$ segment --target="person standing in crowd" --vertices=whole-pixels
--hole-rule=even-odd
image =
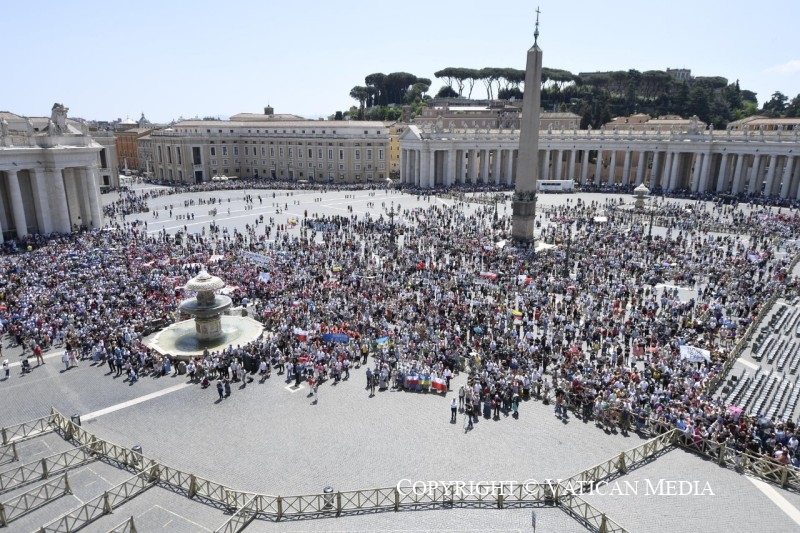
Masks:
[[[452,398],[450,407],[451,411],[451,423],[455,423],[457,419],[458,406],[456,398]]]
[[[216,386],[220,401],[224,398],[224,387],[222,381],[223,380],[218,380]]]

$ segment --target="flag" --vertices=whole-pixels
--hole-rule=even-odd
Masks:
[[[697,362],[710,361],[710,357],[711,351],[688,345],[681,345],[680,348],[680,353],[681,359],[685,359],[691,362]]]
[[[294,328],[293,332],[296,337],[300,340],[303,341],[307,340],[308,332],[305,330],[298,328]]]
[[[262,282],[267,283],[269,282],[271,278],[271,274],[267,272],[261,272],[258,277],[258,281]]]
[[[377,344],[381,344],[386,343],[389,341],[389,337],[387,336],[379,338],[375,341],[376,343]]]
[[[438,391],[442,392],[446,392],[447,389],[446,380],[442,378],[433,378],[431,381],[431,388]]]
[[[518,275],[518,284],[527,284],[532,282],[532,278],[525,275]]]

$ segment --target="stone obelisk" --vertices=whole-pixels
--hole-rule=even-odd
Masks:
[[[512,225],[512,240],[522,243],[532,243],[534,239],[536,197],[536,186],[539,169],[538,154],[540,119],[542,59],[542,51],[538,46],[538,17],[540,12],[537,7],[537,16],[534,34],[534,43],[527,53],[524,94],[515,188],[512,205],[513,212]]]

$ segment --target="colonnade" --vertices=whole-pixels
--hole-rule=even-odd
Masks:
[[[401,156],[401,176],[404,183],[412,183],[419,187],[428,188],[440,186],[448,187],[455,185],[477,184],[512,185],[516,171],[518,149],[489,149],[465,148],[463,149],[442,150],[434,149],[422,150],[403,149]]]
[[[25,167],[21,164],[18,168],[5,168],[0,171],[0,243],[7,237],[22,238],[31,234],[68,233],[75,227],[101,228],[103,224],[102,204],[99,195],[99,170],[97,166],[68,167]]]
[[[572,180],[581,185],[599,187],[636,186],[644,182],[651,190],[676,191],[690,191],[695,193],[760,195],[766,197],[800,199],[800,158],[795,156],[800,145],[796,140],[768,143],[721,140],[706,141],[682,140],[660,143],[609,143],[587,136],[548,141],[544,148],[540,142],[538,180]],[[401,181],[423,188],[446,187],[457,185],[513,185],[516,177],[517,151],[510,139],[493,139],[488,135],[485,143],[476,137],[467,140],[453,139],[422,139],[401,144]]]

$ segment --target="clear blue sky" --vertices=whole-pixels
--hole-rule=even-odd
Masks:
[[[761,104],[777,90],[792,98],[800,93],[800,3],[796,0],[748,2],[738,0],[646,1],[549,0],[492,2],[468,0],[454,2],[407,0],[400,2],[346,0],[280,1],[137,0],[130,2],[84,0],[20,2],[0,0],[3,28],[0,92],[0,109],[31,116],[47,115],[56,100],[70,108],[70,116],[102,120],[139,116],[142,111],[153,121],[164,122],[180,116],[231,115],[240,112],[261,112],[268,103],[279,113],[291,113],[311,118],[347,109],[355,103],[348,93],[370,73],[404,71],[433,80],[430,95],[442,86],[432,73],[446,67],[524,67],[526,50],[531,46],[536,5],[542,10],[539,43],[544,52],[544,66],[572,71],[690,68],[693,75],[725,77],[756,93]],[[473,98],[486,95],[481,82],[475,85]]]

